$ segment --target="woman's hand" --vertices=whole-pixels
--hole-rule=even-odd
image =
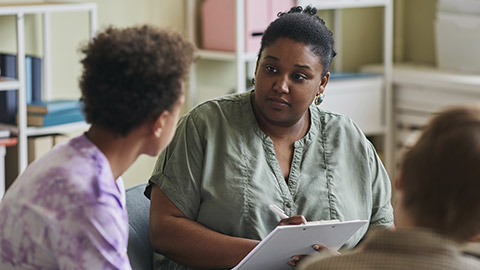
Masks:
[[[301,215],[296,215],[298,216],[294,216],[287,218],[282,219],[279,223],[278,226],[289,225],[295,225],[306,224],[307,221],[306,221],[305,217]]]
[[[325,256],[329,256],[340,255],[340,253],[338,251],[332,250],[324,246],[319,244],[316,244],[311,247],[314,249],[314,250],[320,253],[325,254]],[[303,259],[309,255],[294,255],[290,261],[287,263],[294,269],[295,269],[299,262]]]
[[[282,219],[279,223],[278,226],[289,225],[295,225],[306,224],[307,222],[304,216],[300,215]],[[337,255],[341,254],[337,251],[331,250],[324,246],[319,244],[316,244],[311,247],[315,250],[315,251],[324,253],[324,254],[329,256],[333,255]],[[293,258],[287,263],[293,268],[295,268],[300,261],[304,258],[308,256],[309,255],[303,254],[299,255],[295,255],[291,257]]]

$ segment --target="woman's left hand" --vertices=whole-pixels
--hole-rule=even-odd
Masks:
[[[311,247],[315,250],[315,251],[324,253],[327,256],[340,255],[340,253],[338,251],[332,250],[324,246],[319,244],[316,244]],[[308,255],[302,254],[304,255],[294,255],[290,261],[287,263],[293,268],[291,269],[295,269],[300,261],[310,255]]]

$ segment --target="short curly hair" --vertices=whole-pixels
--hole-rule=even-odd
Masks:
[[[326,27],[324,20],[318,16],[316,8],[309,6],[303,8],[300,6],[293,7],[287,12],[280,12],[277,19],[270,23],[262,37],[260,50],[258,56],[260,59],[261,54],[265,47],[272,45],[278,38],[286,38],[308,45],[311,49],[320,59],[323,69],[322,77],[328,73],[331,65],[332,59],[336,54],[334,47],[334,41],[332,32]]]
[[[84,104],[84,111],[87,122],[113,132],[126,136],[131,130],[147,121],[157,118],[163,111],[172,109],[182,92],[182,85],[194,60],[195,46],[178,33],[172,31],[144,25],[120,29],[110,26],[99,34],[85,46],[80,51],[86,55],[81,61],[83,68],[83,72],[80,79],[81,100]]]

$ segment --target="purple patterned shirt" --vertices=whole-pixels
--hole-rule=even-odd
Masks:
[[[125,194],[122,178],[114,180],[108,159],[84,134],[56,147],[28,167],[23,174],[18,177],[7,192],[0,205],[0,270],[13,269],[131,269],[126,251],[128,240],[128,220],[125,203]]]

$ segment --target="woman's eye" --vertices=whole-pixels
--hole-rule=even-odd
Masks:
[[[266,66],[266,69],[267,71],[272,73],[277,72],[277,69],[271,66]]]
[[[302,80],[306,79],[306,76],[302,74],[294,74],[294,78],[297,80]]]

